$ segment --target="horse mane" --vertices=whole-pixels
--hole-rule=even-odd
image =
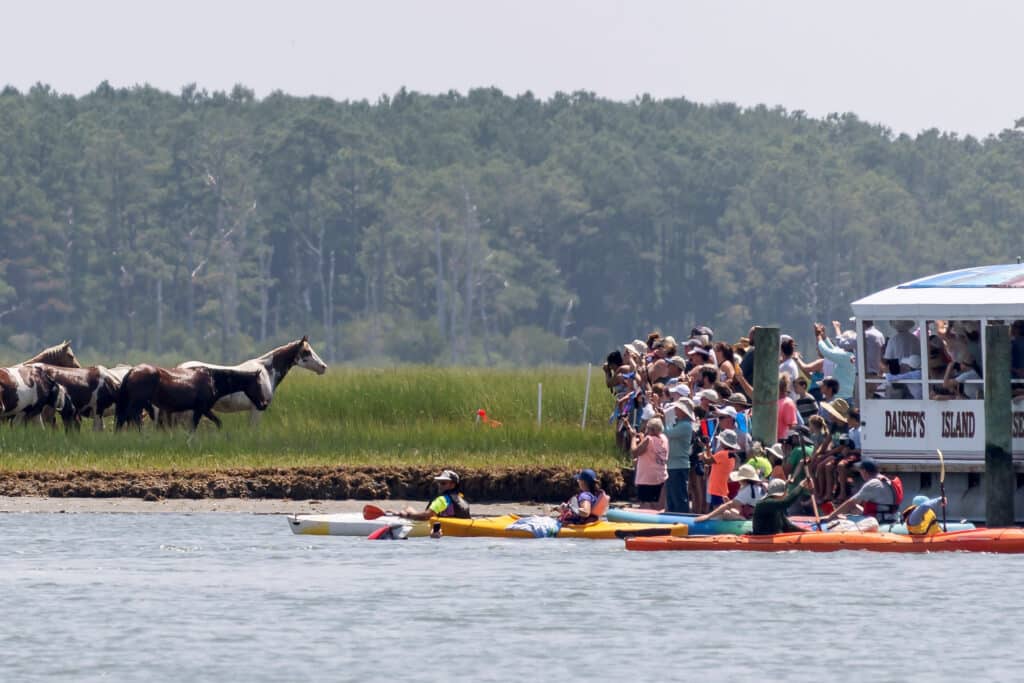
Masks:
[[[66,354],[70,347],[70,341],[66,340],[61,343],[47,348],[40,352],[35,356],[23,362],[22,364],[39,363],[61,366],[65,366],[65,360]],[[79,367],[77,366],[67,366],[68,367]]]
[[[278,382],[282,379],[296,362],[298,355],[303,343],[307,342],[307,337],[302,338],[285,344],[268,351],[257,359],[263,361],[272,360],[272,365],[278,374]]]

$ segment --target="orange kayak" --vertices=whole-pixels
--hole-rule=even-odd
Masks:
[[[771,536],[721,535],[698,537],[639,537],[626,539],[626,548],[630,550],[655,551],[670,550],[703,551],[726,550],[771,552],[794,551],[829,552],[848,550],[915,553],[945,551],[957,551],[1003,553],[1024,553],[1024,529],[1008,528],[990,529],[980,528],[921,537],[879,532],[805,532],[781,534]]]

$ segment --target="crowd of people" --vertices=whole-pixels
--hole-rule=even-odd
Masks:
[[[684,343],[655,331],[608,354],[603,367],[606,385],[613,395],[616,442],[635,464],[637,497],[640,507],[701,514],[698,520],[716,518],[757,519],[757,503],[765,501],[770,509],[792,509],[810,514],[816,505],[826,520],[850,511],[870,515],[895,514],[902,499],[902,485],[880,473],[877,464],[862,455],[862,418],[857,406],[856,333],[833,321],[830,334],[824,325],[814,324],[815,357],[805,357],[793,336],[780,335],[778,354],[777,426],[773,442],[754,441],[752,434],[755,329],[732,344],[717,340],[708,326],[694,327]],[[865,378],[871,397],[913,395],[913,372],[920,379],[920,332],[900,320],[890,324],[895,332],[888,338],[869,321],[863,322]],[[969,365],[980,378],[982,369],[972,360],[981,356],[969,327],[939,323],[929,342],[954,371],[942,368],[950,393],[973,391],[962,370]],[[786,524],[771,522],[770,528],[784,530]],[[773,512],[761,515],[765,522]]]

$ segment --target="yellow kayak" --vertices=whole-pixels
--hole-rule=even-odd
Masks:
[[[622,535],[652,533],[669,536],[686,536],[689,528],[684,524],[667,525],[661,524],[623,523],[600,520],[592,523],[580,525],[563,525],[555,536],[559,538],[614,539]],[[502,516],[465,519],[453,518],[435,518],[431,523],[440,523],[443,535],[457,537],[480,537],[531,538],[535,537],[531,531],[523,529],[509,529],[508,527],[521,518],[517,515],[504,515]]]

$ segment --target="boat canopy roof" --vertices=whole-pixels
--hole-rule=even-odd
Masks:
[[[918,279],[880,291],[852,303],[852,310],[858,319],[885,320],[912,319],[979,319],[983,318],[1011,320],[1024,318],[1024,264],[1005,264],[961,269]]]

